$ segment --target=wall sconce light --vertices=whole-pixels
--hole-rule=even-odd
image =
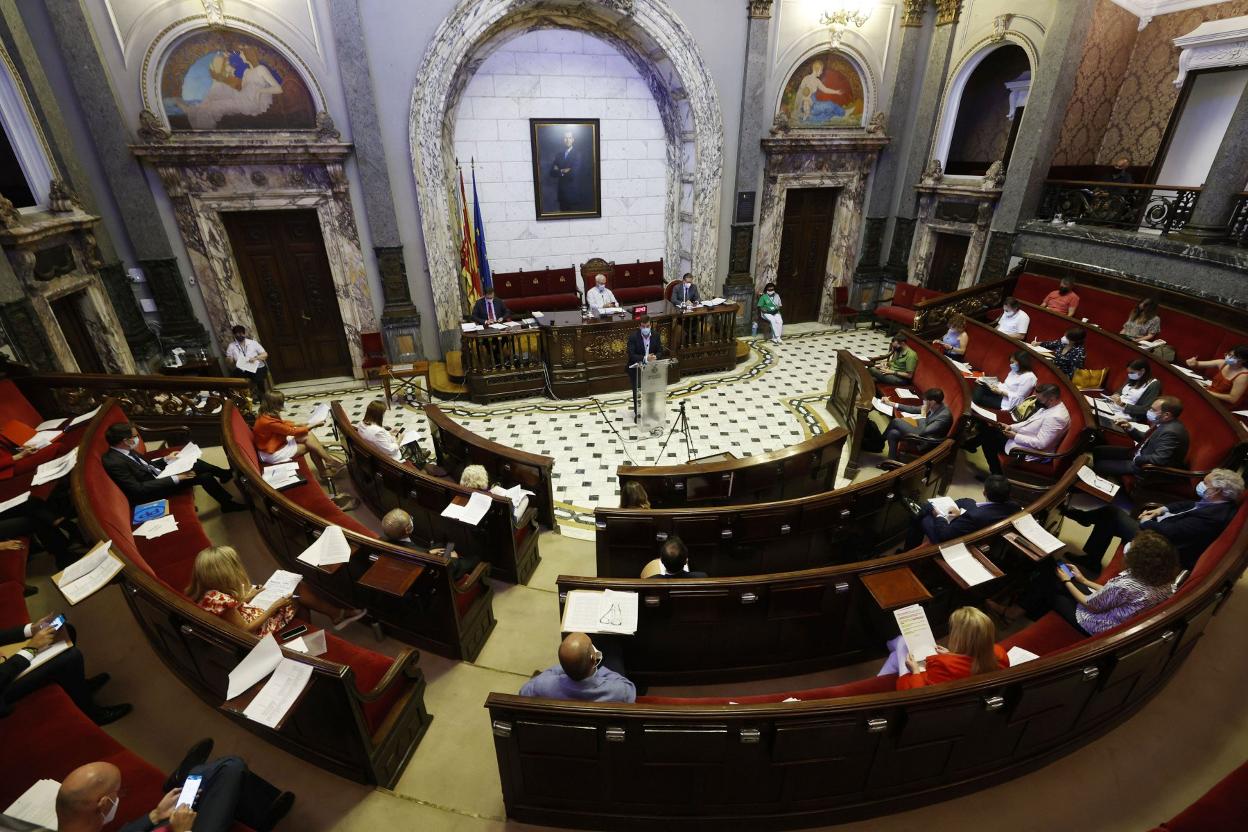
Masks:
[[[820,23],[829,30],[830,47],[836,49],[842,41],[846,27],[851,24],[858,28],[864,26],[871,16],[876,4],[874,0],[835,0],[835,2],[828,3],[820,18]]]

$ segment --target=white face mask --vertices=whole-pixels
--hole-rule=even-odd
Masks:
[[[1061,340],[1061,344],[1065,346],[1069,346],[1070,342],[1067,336],[1062,336]]]
[[[136,436],[132,436],[127,440],[126,444],[129,449],[133,450],[137,450],[140,444],[140,437]]]
[[[110,798],[112,802],[110,809],[103,815],[103,824],[106,825],[113,821],[117,812],[119,804],[119,797]]]
[[[1143,374],[1142,372],[1128,372],[1127,376],[1129,379],[1134,381],[1142,378]]]

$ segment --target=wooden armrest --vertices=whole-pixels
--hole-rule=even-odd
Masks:
[[[485,578],[489,575],[491,568],[489,562],[481,561],[466,578],[458,582],[452,582],[452,591],[459,594],[465,594],[473,589]]]
[[[137,430],[141,437],[146,439],[149,436],[158,436],[162,434],[170,434],[179,432],[190,433],[190,427],[186,425],[159,426],[148,426],[135,423],[132,426]]]
[[[400,683],[400,676],[405,681],[408,677],[408,667],[415,668],[419,661],[419,651],[412,648],[405,648],[396,655],[390,668],[370,691],[364,692],[354,691],[359,701],[366,702],[373,702],[385,695],[392,686]]]
[[[1007,479],[1012,489],[1016,489],[1030,493],[1037,494],[1047,494],[1051,489],[1051,484],[1041,484],[1012,479],[1007,477]]]
[[[1055,461],[1065,459],[1075,455],[1078,451],[1074,449],[1061,453],[1046,452],[1034,449],[1016,448],[1009,452],[1009,456],[1017,459],[1024,460],[1028,457],[1032,456]]]
[[[1158,475],[1170,477],[1192,479],[1205,477],[1210,471],[1195,471],[1149,464],[1146,464],[1141,467],[1142,474],[1154,475]]]

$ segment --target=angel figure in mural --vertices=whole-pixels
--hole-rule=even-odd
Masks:
[[[812,62],[810,73],[803,78],[796,91],[797,112],[799,121],[819,123],[854,115],[857,105],[852,102],[853,96],[851,83],[843,74],[834,69],[825,73],[825,65],[822,60],[816,59]]]
[[[255,116],[265,113],[272,105],[273,97],[283,92],[283,86],[270,69],[262,64],[254,48],[244,45],[228,52],[220,51],[213,54],[208,66],[208,73],[211,80],[207,90],[198,101],[175,100],[178,106],[186,115],[193,129],[215,129],[223,117],[234,115]]]

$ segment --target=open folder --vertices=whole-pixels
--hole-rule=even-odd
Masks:
[[[111,540],[106,540],[99,543],[84,556],[57,575],[53,575],[53,581],[71,605],[75,605],[107,584],[123,567],[123,562],[110,553]]]

